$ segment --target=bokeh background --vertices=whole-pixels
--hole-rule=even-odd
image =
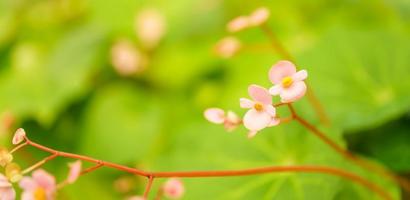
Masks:
[[[268,24],[296,59],[299,67],[309,71],[308,81],[323,105],[332,122],[332,127],[322,126],[307,100],[303,99],[295,105],[300,114],[326,132],[332,138],[359,154],[404,176],[410,171],[410,0],[350,0],[332,1],[322,0],[306,1],[290,0],[286,1],[186,0],[118,0],[112,1],[84,0],[0,0],[0,138],[2,146],[10,146],[10,138],[16,128],[23,126],[32,140],[57,149],[88,155],[105,160],[151,170],[196,170],[237,169],[258,166],[300,164],[335,166],[355,172],[372,180],[392,192],[396,199],[407,199],[398,187],[354,166],[347,162],[303,128],[293,123],[265,130],[252,140],[246,139],[246,130],[242,128],[227,134],[222,127],[208,123],[201,114],[206,107],[222,107],[242,114],[246,111],[239,109],[238,98],[247,96],[247,86],[253,82],[269,88],[267,72],[272,64],[282,58],[270,47],[268,38],[256,27],[234,35],[244,44],[244,49],[230,59],[219,58],[213,50],[216,43],[228,34],[225,29],[226,23],[235,16],[249,13],[261,6],[266,6],[272,11]],[[282,174],[234,178],[184,179],[186,186],[186,199],[377,199],[374,195],[361,187],[339,178],[324,174]],[[144,192],[145,179],[109,169],[100,169],[59,191],[58,199],[121,199]],[[147,35],[157,34],[159,40],[150,43],[140,36],[142,30],[137,24],[143,13],[164,22]],[[67,159],[58,158],[44,167],[62,181],[67,173]],[[17,154],[20,165],[26,166],[44,157],[44,153],[29,148]],[[160,186],[162,179],[154,182],[154,191]]]

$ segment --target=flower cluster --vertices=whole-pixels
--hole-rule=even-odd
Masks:
[[[4,168],[4,173],[0,173],[0,200],[12,200],[16,199],[16,193],[13,184],[17,183],[22,190],[21,199],[24,200],[51,200],[55,199],[57,189],[67,184],[71,184],[75,182],[81,174],[81,161],[76,161],[69,164],[69,170],[67,178],[62,183],[57,184],[55,177],[51,174],[43,169],[36,169],[47,161],[43,160],[24,170],[23,171],[17,163],[13,162],[13,157],[12,153],[18,150],[21,146],[16,146],[13,150],[9,151],[4,148],[0,148],[0,166]],[[14,145],[18,145],[24,142],[26,138],[26,134],[24,130],[20,128],[15,133],[12,142]],[[25,175],[32,172],[31,177]]]
[[[269,90],[261,86],[253,84],[248,87],[248,92],[251,99],[245,98],[240,98],[240,107],[242,108],[249,109],[244,116],[242,120],[230,110],[225,116],[225,112],[221,109],[217,108],[208,108],[204,113],[206,119],[211,122],[217,124],[223,124],[227,130],[231,130],[237,127],[241,122],[249,130],[248,137],[250,138],[256,135],[261,130],[265,128],[275,126],[279,124],[280,120],[276,113],[276,109],[272,103],[273,96],[280,96],[281,102],[284,103],[291,103],[297,101],[305,95],[307,88],[304,81],[307,77],[307,70],[296,71],[296,66],[290,61],[282,60],[273,65],[269,71],[269,78],[273,85]]]
[[[235,33],[243,30],[248,28],[260,26],[267,22],[269,17],[270,13],[269,9],[265,7],[261,7],[252,12],[249,16],[239,16],[231,20],[227,25],[227,30],[231,33]],[[239,52],[243,47],[243,46],[240,40],[233,36],[226,36],[219,41],[216,45],[214,49],[216,53],[223,58],[229,58],[233,56]]]

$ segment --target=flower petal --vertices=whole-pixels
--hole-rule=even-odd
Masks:
[[[24,179],[23,177],[21,181],[20,179],[19,185],[23,190],[28,191],[33,191],[38,187],[36,182],[30,177],[24,177]]]
[[[273,86],[269,89],[269,93],[272,95],[278,95],[280,94],[282,90],[282,85],[280,84],[278,84]]]
[[[267,105],[265,108],[265,112],[269,114],[271,117],[275,117],[276,115],[276,111],[275,107],[274,107],[271,105]]]
[[[305,95],[306,91],[307,88],[305,83],[303,81],[299,81],[294,83],[293,83],[291,87],[287,88],[282,90],[281,95],[280,93],[281,101],[284,103],[288,103],[293,102],[299,99]]]
[[[16,193],[14,189],[12,188],[14,187],[6,187],[4,188],[0,188],[0,199],[3,200],[15,200]]]
[[[238,16],[230,21],[227,25],[227,29],[228,31],[234,33],[232,32],[237,32],[242,30],[248,27],[249,27],[249,21],[248,17],[244,16]]]
[[[252,100],[245,98],[240,98],[240,107],[243,108],[252,108],[254,106],[254,102]]]
[[[209,121],[216,124],[220,124],[224,122],[225,118],[225,111],[219,108],[208,108],[210,109],[206,109],[204,113],[204,117]]]
[[[301,70],[299,71],[294,74],[293,75],[292,77],[293,81],[302,81],[306,79],[308,75],[307,71],[305,70]]]
[[[269,72],[269,77],[270,81],[274,84],[278,84],[281,83],[281,82],[284,77],[291,76],[295,73],[296,73],[296,69],[295,65],[291,62],[289,61],[283,60],[276,63],[276,64],[272,66]]]
[[[26,135],[25,131],[23,130],[25,129],[19,128],[15,133],[12,140],[12,144],[15,145],[19,144],[20,143],[24,140],[24,138]]]
[[[271,104],[272,102],[272,98],[268,91],[268,90],[263,87],[253,84],[248,87],[248,91],[249,95],[253,98],[253,100],[260,102],[264,104]]]
[[[275,117],[273,118],[272,119],[269,125],[267,126],[270,127],[275,126],[280,124],[280,119]]]
[[[12,185],[8,180],[3,174],[0,174],[0,188],[7,187],[11,187]]]
[[[70,167],[69,173],[67,178],[67,182],[71,184],[75,182],[78,178],[79,177],[81,172],[82,164],[80,160],[78,160],[74,162],[69,164],[69,169]]]
[[[185,188],[181,180],[176,178],[175,178],[171,178],[167,181],[166,181],[163,187],[163,191],[165,196],[171,199],[177,199],[181,198],[184,194],[185,190]]]
[[[264,23],[268,20],[270,13],[269,9],[265,7],[263,7],[256,9],[249,17],[249,22],[252,26],[256,26],[260,25]]]
[[[47,193],[54,192],[54,191],[56,187],[56,182],[54,176],[53,176],[44,170],[40,169],[35,171],[34,171],[32,175],[33,179],[37,182],[38,185],[45,189]]]
[[[244,124],[245,127],[249,130],[254,131],[258,131],[263,129],[267,127],[270,122],[272,117],[267,113],[265,112],[261,112],[254,110],[256,109],[250,109],[245,115],[243,120]]]

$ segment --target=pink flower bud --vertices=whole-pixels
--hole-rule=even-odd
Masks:
[[[244,16],[239,16],[231,20],[227,25],[227,30],[230,32],[237,32],[249,27],[250,24],[249,21],[248,17]]]
[[[260,25],[264,23],[268,20],[270,13],[269,9],[265,7],[263,7],[256,9],[249,17],[249,22],[252,26],[256,26]]]
[[[67,182],[71,184],[75,182],[81,174],[82,164],[80,160],[78,160],[74,162],[69,164],[69,171],[67,179]]]
[[[163,16],[158,10],[152,9],[146,9],[141,11],[140,11],[137,16],[135,22],[135,27],[137,36],[140,38],[141,42],[145,47],[150,48],[157,46],[160,41],[165,33],[165,20]]]
[[[22,142],[23,141],[24,141],[26,134],[23,128],[19,128],[19,130],[18,128],[14,135],[12,141],[13,144],[16,145]]]
[[[125,76],[129,76],[134,75],[144,70],[146,65],[146,59],[144,56],[130,41],[126,40],[121,40],[117,42],[116,42],[111,49],[111,62],[115,70],[121,75]]]
[[[229,58],[236,54],[240,49],[241,47],[241,43],[237,38],[230,36],[222,39],[216,44],[215,48],[215,52],[220,56],[224,58]]]
[[[163,190],[164,194],[167,198],[174,199],[178,199],[182,197],[185,191],[184,185],[183,184],[179,179],[175,178],[169,178],[171,179],[167,180],[163,186]]]
[[[140,196],[131,196],[127,198],[125,199],[127,200],[146,200],[144,197]]]

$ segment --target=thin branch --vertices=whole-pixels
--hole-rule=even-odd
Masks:
[[[271,173],[288,172],[294,172],[317,173],[328,174],[344,178],[361,185],[376,193],[385,200],[390,200],[392,199],[387,192],[375,184],[357,175],[340,169],[321,166],[276,166],[257,168],[239,170],[213,171],[191,171],[169,172],[150,172],[137,169],[113,163],[99,160],[86,156],[70,153],[55,150],[36,143],[31,141],[25,137],[27,144],[47,152],[53,153],[53,156],[58,156],[76,159],[98,164],[97,167],[105,166],[141,176],[149,177],[149,181],[144,195],[147,195],[151,187],[154,178],[185,177],[185,178],[204,177],[218,177],[243,176]]]
[[[147,186],[146,184],[146,188],[143,195],[144,198],[147,199],[152,186],[154,180],[154,176],[150,175],[152,176],[149,176]]]

